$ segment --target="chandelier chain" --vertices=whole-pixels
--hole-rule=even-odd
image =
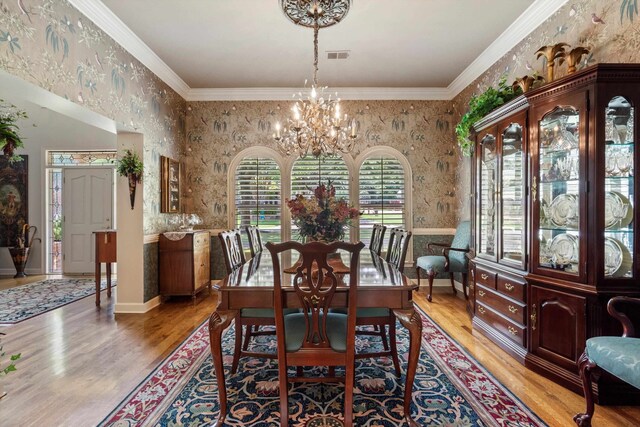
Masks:
[[[281,0],[281,5],[285,13],[295,24],[314,28],[314,44],[313,81],[309,95],[304,97],[300,91],[298,100],[292,107],[293,116],[288,119],[285,127],[281,129],[279,121],[275,126],[274,139],[285,154],[290,155],[295,153],[302,157],[310,153],[315,157],[335,155],[339,152],[347,153],[353,150],[357,141],[355,120],[349,120],[347,114],[342,113],[340,107],[340,99],[335,95],[328,94],[327,87],[318,86],[318,47],[319,29],[339,22],[346,14],[350,5],[350,0]]]

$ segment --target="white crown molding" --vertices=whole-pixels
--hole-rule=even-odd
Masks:
[[[173,89],[187,101],[258,101],[291,100],[301,88],[212,88],[192,89],[130,29],[108,8],[99,0],[68,0],[71,4]],[[361,88],[331,88],[331,92],[336,91],[343,100],[451,100],[456,96],[523,39],[569,0],[536,0],[446,88],[382,88],[365,87]]]
[[[69,3],[77,9],[138,60],[148,68],[181,96],[185,99],[187,93],[190,88],[166,63],[127,26],[108,8],[99,0],[69,0]]]
[[[489,46],[447,87],[452,94],[452,98],[456,96],[503,56],[507,53],[528,35],[532,32],[569,0],[536,0]]]
[[[337,92],[340,100],[451,100],[452,96],[449,88],[409,88],[403,87],[395,88],[357,87],[353,88],[341,87],[328,87],[331,93]],[[297,94],[304,88],[214,88],[210,89],[190,89],[185,97],[186,101],[269,101],[280,100],[285,101],[297,99]]]

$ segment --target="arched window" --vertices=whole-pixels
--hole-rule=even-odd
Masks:
[[[243,158],[238,164],[235,170],[235,188],[234,195],[235,215],[233,227],[244,230],[244,226],[253,225],[258,227],[261,233],[263,242],[271,241],[276,242],[281,241],[281,172],[278,164],[273,158],[253,156]],[[243,246],[248,248],[248,242],[244,241]],[[243,240],[246,240],[246,234],[243,230]]]
[[[373,224],[382,224],[389,228],[399,227],[410,228],[407,214],[406,187],[407,183],[405,168],[398,158],[393,155],[383,152],[376,152],[364,157],[359,170],[359,207],[362,213],[359,224],[359,239],[366,243],[371,239]],[[385,240],[388,240],[388,233],[385,233]],[[385,243],[382,249],[387,249]]]
[[[316,157],[310,155],[298,159],[293,163],[291,175],[291,197],[297,194],[303,194],[308,195],[321,183],[327,184],[330,181],[336,189],[336,197],[343,198],[349,200],[349,169],[343,158],[339,156]],[[296,227],[292,223],[291,228],[291,235],[293,239],[298,239],[299,237]]]

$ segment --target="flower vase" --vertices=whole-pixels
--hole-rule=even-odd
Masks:
[[[136,188],[137,182],[136,175],[132,174],[129,174],[128,177],[129,190],[130,196],[130,200],[131,208],[133,211],[134,207]]]
[[[29,253],[29,247],[8,247],[9,251],[11,255],[12,260],[16,269],[16,274],[13,278],[21,278],[27,276],[24,272],[25,267],[28,259]]]

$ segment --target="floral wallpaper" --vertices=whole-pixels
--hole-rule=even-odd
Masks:
[[[571,47],[582,46],[588,47],[591,51],[582,61],[579,68],[598,63],[640,63],[640,17],[638,13],[638,0],[580,0],[568,2],[492,66],[453,100],[453,108],[455,112],[454,124],[458,122],[459,118],[466,110],[469,99],[474,94],[483,92],[488,86],[496,86],[501,76],[506,76],[508,83],[513,82],[515,78],[536,73],[542,76],[546,75],[543,58],[537,59],[535,53],[540,47],[561,42],[568,43]],[[470,160],[465,158],[460,164],[458,187],[461,189],[460,194],[470,192]],[[461,214],[469,213],[469,197],[460,198]],[[556,67],[555,78],[566,75],[566,65]]]
[[[349,154],[355,158],[361,151],[372,146],[383,145],[392,147],[403,153],[411,165],[413,176],[414,227],[423,228],[455,227],[457,205],[456,174],[458,163],[458,155],[452,144],[454,120],[450,101],[341,101],[341,110],[357,121],[359,141],[355,151]],[[230,162],[241,150],[257,145],[278,149],[272,137],[276,122],[285,123],[291,109],[291,102],[283,101],[264,102],[189,102],[187,109],[186,206],[203,218],[203,222],[213,228],[227,228],[227,173]]]
[[[20,0],[0,2],[0,68],[114,120],[120,124],[144,133],[144,233],[149,234],[167,230],[171,215],[159,214],[159,156],[163,155],[184,160],[186,168],[185,206],[203,217],[205,226],[226,227],[227,197],[226,170],[232,157],[243,149],[252,145],[275,147],[271,137],[274,123],[285,119],[289,110],[288,102],[186,102],[65,0]],[[640,62],[640,18],[637,11],[638,0],[576,0],[566,4],[502,58],[452,101],[360,101],[344,102],[343,109],[358,120],[361,150],[374,145],[388,145],[404,153],[413,168],[414,228],[454,227],[460,217],[468,216],[469,161],[461,158],[455,142],[453,129],[472,94],[497,83],[500,76],[507,75],[507,81],[537,71],[543,75],[543,62],[535,59],[535,51],[541,46],[560,42],[591,47],[592,51],[580,66],[601,62]]]
[[[144,133],[145,137],[143,159],[145,170],[143,182],[144,188],[144,232],[148,234],[165,230],[170,216],[159,214],[160,154],[178,159],[183,153],[185,101],[150,71],[65,0],[20,0],[0,2],[0,69],[12,74],[105,116],[130,129]]]

